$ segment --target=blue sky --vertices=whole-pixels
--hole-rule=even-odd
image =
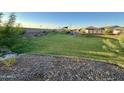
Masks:
[[[95,26],[102,26],[117,25],[124,26],[124,13],[122,12],[24,12],[26,13],[22,12],[18,12],[16,13],[17,17],[17,22],[20,23],[25,24],[23,25],[29,24],[31,24],[27,26],[47,27],[50,28],[48,27],[54,28],[54,27],[71,26],[73,29],[73,27],[77,27],[81,28],[79,27]],[[32,24],[34,25],[31,25]]]

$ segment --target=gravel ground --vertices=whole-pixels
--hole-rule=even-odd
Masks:
[[[120,81],[124,80],[124,69],[123,69],[116,65],[105,62],[99,62],[90,60],[86,60],[72,57],[66,57],[54,56],[36,55],[20,55],[17,59],[17,60],[16,64],[11,67],[8,68],[3,65],[0,64],[0,80],[19,81],[31,81],[29,80],[36,81],[40,81],[38,80],[45,81],[112,81],[117,80],[115,81]]]

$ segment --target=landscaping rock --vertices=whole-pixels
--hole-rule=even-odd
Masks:
[[[55,81],[97,81],[108,81],[112,80],[117,81],[124,80],[124,69],[116,65],[109,63],[105,62],[101,62],[90,60],[73,57],[52,56],[42,55],[21,55],[17,57],[17,61],[15,65],[14,64],[11,68],[7,68],[3,66],[0,66],[0,80],[14,80],[18,81],[24,80],[28,81],[32,80]]]
[[[48,33],[49,32],[44,29],[39,29],[29,28],[25,28],[25,30],[24,37],[28,38],[37,37],[44,36],[48,34]]]
[[[3,56],[5,59],[15,57],[17,56],[17,53],[13,52],[9,51],[11,52],[7,52],[3,54]]]

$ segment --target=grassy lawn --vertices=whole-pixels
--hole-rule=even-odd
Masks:
[[[120,55],[117,56],[115,55],[111,52],[109,52],[103,49],[103,44],[104,46],[103,39],[104,39],[103,37],[95,36],[89,36],[85,35],[77,36],[69,35],[62,33],[49,33],[47,36],[39,37],[31,39],[30,42],[34,43],[32,44],[33,48],[31,49],[30,53],[38,53],[43,54],[58,55],[75,56],[80,57],[92,59],[97,60],[105,61],[117,64],[124,67],[124,57]]]

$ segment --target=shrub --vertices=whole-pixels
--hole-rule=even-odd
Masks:
[[[16,62],[16,58],[14,57],[6,59],[3,61],[3,63],[4,65],[8,67],[9,67],[15,64]]]
[[[28,40],[24,39],[22,35],[26,32],[22,29],[24,28],[21,28],[20,24],[16,25],[18,24],[15,24],[16,19],[16,15],[13,13],[11,13],[9,17],[9,19],[7,23],[6,22],[2,28],[2,30],[0,30],[0,45],[1,47],[5,47],[11,51],[19,53],[21,53],[23,49],[20,48],[24,48],[22,47],[27,46],[28,42],[27,44]]]
[[[80,28],[82,29],[79,29],[79,31],[81,34],[85,34],[86,33],[84,29]]]
[[[118,40],[119,38],[119,41],[124,43],[124,32],[120,34]]]
[[[109,28],[107,30],[106,28],[104,34],[107,35],[111,35],[113,31],[111,30],[113,29]]]

